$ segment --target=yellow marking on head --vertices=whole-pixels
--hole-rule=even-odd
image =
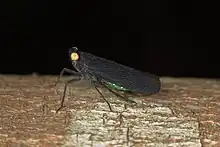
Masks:
[[[77,61],[79,59],[79,55],[76,53],[72,53],[71,56],[71,60],[73,61]]]

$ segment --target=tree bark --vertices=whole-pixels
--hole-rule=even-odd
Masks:
[[[197,147],[202,146],[220,146],[220,107],[220,81],[212,79],[174,78],[169,78],[165,77],[161,78],[162,84],[161,91],[157,94],[149,96],[141,96],[137,98],[133,96],[130,97],[137,101],[139,105],[133,105],[127,104],[108,91],[101,88],[102,93],[110,103],[114,112],[110,112],[108,105],[104,101],[96,90],[90,85],[86,84],[81,81],[76,84],[69,85],[64,103],[64,107],[56,114],[55,112],[60,105],[60,100],[63,93],[64,84],[61,82],[56,86],[51,86],[56,82],[56,77],[52,76],[44,76],[32,75],[28,76],[6,75],[0,75],[0,113],[1,117],[0,122],[0,146],[11,146],[15,145],[30,146],[95,146],[99,145],[108,146],[189,146]]]

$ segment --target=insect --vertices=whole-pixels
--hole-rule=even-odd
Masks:
[[[110,104],[98,88],[100,85],[106,88],[117,96],[129,102],[135,102],[123,96],[114,91],[121,91],[131,93],[138,93],[150,95],[159,92],[161,85],[159,77],[155,75],[148,73],[142,72],[138,70],[134,69],[104,58],[96,56],[90,53],[79,51],[77,47],[73,47],[69,49],[69,57],[72,63],[72,64],[76,71],[70,69],[64,68],[61,72],[59,77],[57,81],[58,82],[65,72],[74,75],[75,78],[70,80],[65,83],[64,90],[60,105],[56,112],[57,112],[63,107],[67,86],[70,83],[84,79],[86,80],[90,80],[93,85],[97,91],[109,106],[110,111],[112,111]]]

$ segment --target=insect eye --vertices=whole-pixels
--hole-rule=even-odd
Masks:
[[[71,56],[71,60],[76,61],[79,59],[79,55],[76,53],[72,53]]]

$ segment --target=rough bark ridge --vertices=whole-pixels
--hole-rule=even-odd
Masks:
[[[93,87],[79,83],[71,86],[68,90],[65,101],[65,107],[56,115],[55,110],[59,107],[60,99],[64,85],[61,83],[54,87],[50,85],[55,83],[56,77],[48,76],[18,76],[14,75],[8,76],[4,75],[0,75],[0,113],[1,117],[0,122],[0,146],[10,146],[14,145],[31,146],[94,146],[102,144],[108,146],[191,146],[220,146],[220,87],[220,81],[208,79],[194,79],[162,78],[162,89],[158,94],[146,97],[140,97],[136,99],[144,101],[136,106],[129,105],[125,108],[124,102],[120,100],[112,94],[105,90],[101,89],[111,105],[114,112],[109,112],[108,106],[99,95]]]

